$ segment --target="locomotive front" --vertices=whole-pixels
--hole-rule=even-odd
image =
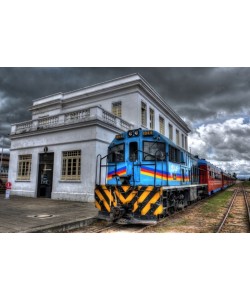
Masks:
[[[151,223],[155,223],[163,213],[163,199],[162,186],[167,185],[168,178],[167,174],[166,151],[166,142],[163,136],[152,130],[146,130],[136,129],[117,135],[109,146],[107,156],[102,158],[98,155],[97,162],[97,170],[96,175],[97,179],[95,191],[95,204],[99,211],[98,217],[104,219],[111,221],[119,220],[120,223],[141,223],[146,224]],[[105,177],[105,183],[103,183]]]

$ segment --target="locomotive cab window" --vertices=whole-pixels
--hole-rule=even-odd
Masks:
[[[114,146],[110,148],[109,147],[108,154],[108,162],[124,162],[124,144],[125,143]]]
[[[131,142],[129,145],[129,160],[132,161],[132,162],[137,160],[138,158],[138,143],[136,142]]]
[[[157,159],[155,160],[164,160],[166,157],[166,147],[165,143],[159,142],[150,142],[144,141],[143,146],[143,160],[150,161]]]
[[[181,151],[178,149],[172,146],[169,146],[169,160],[170,162],[181,163]]]

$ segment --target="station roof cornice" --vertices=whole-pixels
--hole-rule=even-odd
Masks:
[[[139,86],[149,94],[152,98],[173,115],[178,122],[188,131],[191,132],[187,125],[175,112],[166,102],[156,90],[138,73],[131,74],[121,77],[100,83],[82,88],[64,93],[60,92],[52,95],[33,100],[33,106],[28,109],[31,111],[47,106],[51,106],[65,103],[69,101],[76,100],[83,97],[85,98],[110,92],[116,90],[122,89],[128,87]]]

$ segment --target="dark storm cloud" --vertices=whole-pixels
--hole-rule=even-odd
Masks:
[[[31,115],[28,109],[32,104],[32,100],[52,94],[60,92],[65,92],[77,89],[133,73],[140,73],[149,83],[182,118],[193,128],[202,123],[211,122],[211,120],[226,119],[236,115],[237,117],[250,112],[250,68],[0,68],[0,135],[7,135],[10,131],[10,124],[19,122],[31,119]]]
[[[193,121],[215,118],[220,111],[231,114],[238,112],[240,113],[243,107],[249,111],[250,85],[250,68],[0,68],[0,92],[2,96],[7,99],[7,103],[3,106],[1,101],[1,121],[5,123],[22,121],[30,117],[27,108],[32,105],[32,100],[58,92],[64,92],[74,90],[118,77],[137,72],[141,74],[166,101],[175,110],[184,118]]]
[[[225,170],[231,173],[235,173],[239,175],[249,176],[250,146],[250,123],[245,123],[243,118],[239,118],[237,119],[229,119],[223,122],[204,124],[194,130],[189,137],[189,144],[194,154],[197,154]]]

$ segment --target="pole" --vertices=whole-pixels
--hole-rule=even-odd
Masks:
[[[3,153],[4,139],[3,135],[2,137],[2,146],[1,159],[0,168],[0,172],[2,172],[2,165]]]

